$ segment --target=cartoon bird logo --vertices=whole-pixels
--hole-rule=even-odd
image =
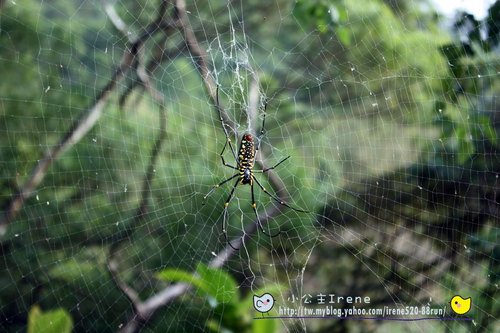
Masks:
[[[471,306],[471,299],[470,297],[465,299],[462,297],[458,295],[456,295],[451,299],[450,304],[452,310],[456,313],[462,315],[466,313],[470,310]]]
[[[263,314],[268,312],[272,309],[274,305],[274,301],[275,301],[272,295],[268,293],[266,293],[261,296],[253,295],[254,309]]]

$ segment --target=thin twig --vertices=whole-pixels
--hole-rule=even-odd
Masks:
[[[140,303],[140,299],[137,292],[132,288],[130,287],[119,278],[118,267],[117,261],[114,257],[113,259],[108,261],[108,269],[115,283],[123,293],[127,296],[129,300],[133,305],[138,304]]]
[[[183,0],[176,0],[175,3],[176,9],[175,14],[179,20],[180,28],[192,59],[194,59],[196,67],[200,75],[205,86],[206,91],[212,102],[218,108],[222,108],[216,101],[216,91],[217,85],[212,76],[207,63],[207,53],[199,44],[192,30],[187,17],[185,1]],[[233,133],[237,133],[235,124],[228,116],[226,112],[223,110],[217,110],[223,119],[223,122],[231,129]]]
[[[151,192],[151,183],[154,176],[154,170],[160,152],[167,135],[167,113],[164,96],[154,88],[151,82],[149,73],[145,67],[144,63],[145,55],[144,49],[142,46],[137,52],[137,59],[136,64],[137,72],[137,76],[143,86],[159,107],[159,117],[160,127],[158,137],[153,146],[151,151],[149,164],[143,180],[140,203],[132,223],[136,223],[146,215],[148,208],[148,202]],[[109,249],[108,268],[113,279],[118,288],[126,295],[133,306],[136,313],[140,312],[141,303],[137,292],[124,281],[120,279],[118,272],[118,266],[116,258],[118,251],[119,245],[126,239],[122,237],[113,242]],[[115,22],[125,25],[111,5],[108,5],[108,12],[113,13]],[[122,33],[126,34],[128,30],[126,26],[121,26]],[[162,8],[166,12],[166,7]]]
[[[165,41],[159,43],[154,51],[151,58],[146,66],[146,72],[153,74],[160,65],[165,62],[172,59],[176,56],[183,53],[186,48],[184,44],[175,48],[171,51],[165,50]],[[123,91],[120,96],[119,100],[119,104],[120,108],[124,108],[126,102],[132,91],[136,88],[143,88],[141,80],[132,80]],[[166,30],[165,32],[165,40],[169,35]]]
[[[184,43],[180,45],[171,52],[166,49],[166,43],[168,39],[176,30],[178,19],[170,24],[164,24],[160,22],[159,23],[160,28],[163,29],[163,35],[162,40],[154,44],[156,46],[152,53],[153,55],[151,56],[146,68],[147,73],[154,73],[160,64],[177,56],[182,53],[186,48]],[[141,86],[141,80],[133,80],[123,91],[119,99],[119,104],[122,109],[127,98],[136,86]],[[160,10],[160,12],[166,12],[168,1],[164,1]]]
[[[155,173],[154,170],[162,145],[166,138],[167,134],[166,128],[167,126],[167,114],[164,96],[151,85],[150,77],[145,67],[141,63],[138,67],[137,73],[143,85],[159,106],[159,120],[160,124],[159,135],[152,148],[149,166],[143,181],[142,196],[141,201],[137,213],[137,217],[140,218],[147,213],[148,201],[151,191],[151,183]]]
[[[128,29],[127,25],[125,23],[121,18],[116,11],[114,6],[107,0],[102,0],[102,5],[109,19],[116,29],[122,33],[122,35],[126,37],[129,41],[129,42],[133,42],[133,37]]]

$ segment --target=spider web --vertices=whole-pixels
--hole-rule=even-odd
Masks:
[[[455,37],[444,28],[449,22],[434,14],[428,2],[276,1],[269,5],[251,1],[190,2],[174,14],[173,4],[154,1],[53,1],[0,2],[0,80],[0,199],[5,217],[20,203],[14,217],[1,220],[0,250],[2,254],[0,298],[1,328],[6,331],[21,331],[36,317],[37,306],[44,313],[63,308],[75,331],[143,331],[298,332],[399,332],[478,332],[498,330],[499,202],[497,140],[498,44],[485,52],[478,44],[462,44],[468,25],[464,23]],[[224,205],[235,182],[230,181],[205,197],[212,187],[237,172],[224,166],[219,155],[228,137],[237,152],[243,133],[258,135],[265,115],[265,130],[256,159],[255,176],[272,195],[304,213],[282,206],[254,184],[257,214],[270,237],[257,228],[250,186],[238,185],[227,208],[227,238],[240,248],[233,252],[223,234]],[[353,304],[358,309],[392,308],[447,309],[443,316],[415,315],[395,319],[427,319],[413,321],[363,320],[371,315],[346,318],[285,318],[278,308],[352,309],[345,297],[368,297],[370,302]],[[185,287],[185,282],[206,278],[202,264],[220,272],[216,280],[233,279],[237,288],[231,301],[222,302],[219,294],[202,282]],[[277,303],[267,318],[254,310],[251,296],[271,293]],[[464,316],[454,315],[448,303],[454,295],[472,297],[473,309]],[[159,304],[149,316],[139,318],[139,309]],[[227,164],[238,165],[228,146],[223,156]],[[258,172],[291,156],[269,173]],[[219,87],[221,113],[215,103],[215,86]],[[320,294],[337,302],[321,304]],[[131,53],[136,61],[126,62]]]

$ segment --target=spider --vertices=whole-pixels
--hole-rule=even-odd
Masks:
[[[221,113],[221,108],[219,98],[219,86],[217,86],[216,93],[216,106],[219,112],[220,119],[226,138],[225,143],[220,154],[223,166],[239,171],[237,173],[213,186],[211,190],[204,196],[204,200],[219,187],[237,178],[224,205],[222,230],[227,242],[233,249],[237,250],[231,243],[228,238],[226,229],[228,208],[235,190],[238,185],[250,185],[251,189],[252,207],[255,214],[257,223],[261,232],[271,237],[277,237],[281,232],[281,230],[274,234],[268,234],[263,227],[258,216],[254,193],[254,182],[259,186],[262,191],[279,204],[301,213],[308,213],[308,211],[292,207],[282,200],[268,191],[255,176],[255,173],[265,173],[274,169],[290,158],[290,155],[284,158],[273,166],[262,170],[254,170],[256,151],[259,151],[261,139],[265,132],[265,120],[267,105],[267,101],[264,105],[264,111],[262,124],[260,132],[257,138],[248,132],[242,135],[237,156],[225,126]],[[236,166],[227,163],[224,158],[224,153],[228,145],[236,162]]]

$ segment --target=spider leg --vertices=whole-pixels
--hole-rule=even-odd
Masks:
[[[265,133],[265,121],[266,117],[267,103],[267,99],[264,104],[264,111],[262,124],[260,132],[258,138],[260,139]]]
[[[265,193],[274,200],[278,203],[291,209],[297,212],[306,213],[310,213],[310,211],[303,210],[301,209],[295,208],[291,206],[274,195],[267,191],[254,175],[252,175],[252,179],[255,180],[255,181],[262,190]]]
[[[256,146],[256,150],[259,150],[260,148],[261,140],[265,133],[265,123],[267,104],[267,99],[264,105],[264,111],[262,124],[261,129],[258,136],[257,135],[258,145]]]
[[[229,145],[231,141],[228,137],[227,139],[220,154],[221,159],[224,166],[237,170],[239,170],[238,168],[227,163],[226,162],[224,158],[223,154],[229,142]]]
[[[222,127],[226,138],[226,142],[224,146],[223,151],[225,150],[227,144],[229,144],[230,149],[232,154],[235,159],[235,161],[238,161],[237,155],[231,142],[232,142],[227,131],[222,115],[222,108],[220,104],[219,95],[219,85],[217,85],[216,92],[216,107],[218,111]],[[228,166],[225,162],[223,158],[221,152],[221,156],[223,160],[223,164],[227,166]],[[235,169],[237,168],[230,166]]]
[[[225,203],[224,204],[223,219],[222,230],[225,238],[230,247],[234,249],[234,250],[238,250],[240,249],[234,247],[229,240],[227,234],[227,227],[226,229],[227,223],[227,217],[228,213],[227,212],[227,208],[231,200],[235,190],[240,180],[238,179],[237,179]],[[233,175],[233,177],[231,179],[235,177]],[[236,176],[238,175],[237,173]]]
[[[252,172],[257,173],[264,173],[270,170],[274,169],[278,166],[284,162],[291,157],[289,156],[283,159],[273,166],[269,168],[267,168],[263,170],[255,170]]]
[[[256,217],[257,223],[262,233],[272,238],[278,236],[281,232],[281,230],[280,230],[275,234],[271,234],[267,233],[263,227],[257,212],[255,199],[254,196],[254,189],[253,182],[251,182],[251,186],[252,204],[252,208],[254,212]]]
[[[219,187],[223,185],[238,176],[239,176],[239,173],[238,173],[223,181],[218,184],[214,185],[210,191],[203,197],[203,200],[207,200],[205,199],[214,191]],[[202,203],[205,204],[205,203],[206,202]],[[234,192],[234,187],[233,190]]]

